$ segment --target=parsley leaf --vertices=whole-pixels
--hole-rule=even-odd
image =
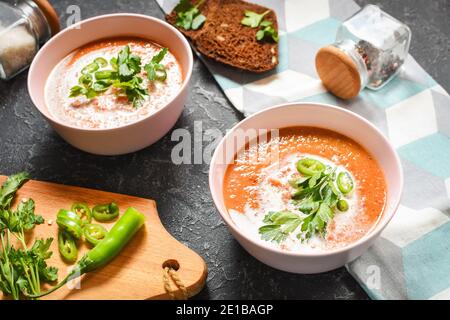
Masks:
[[[280,243],[286,240],[289,235],[297,230],[300,225],[302,221],[300,216],[289,211],[282,211],[280,212],[272,212],[267,215],[263,222],[267,224],[260,228],[259,232],[263,240],[273,242]]]
[[[327,203],[321,203],[317,211],[311,214],[304,219],[302,224],[301,231],[304,232],[304,239],[306,240],[310,238],[317,233],[321,234],[323,236],[325,235],[327,224],[334,218],[334,214],[332,210]],[[299,234],[298,237],[300,239],[302,238],[302,234]]]
[[[119,53],[117,60],[118,68],[118,72],[119,78],[123,81],[127,81],[132,80],[130,79],[141,71],[141,59],[139,56],[133,55],[132,56],[130,48],[127,44]]]
[[[262,28],[256,32],[256,38],[259,42],[265,39],[271,39],[275,42],[278,42],[279,40],[278,32],[275,29],[272,22],[267,20],[262,21],[266,15],[271,11],[267,9],[267,11],[261,14],[256,13],[252,11],[245,11],[245,16],[240,23],[251,28],[256,28],[260,27]]]
[[[206,22],[206,16],[202,15],[199,9],[200,5],[204,3],[205,0],[201,0],[194,6],[190,0],[181,0],[178,4],[174,9],[177,14],[176,26],[180,27],[186,30],[197,30]]]
[[[168,52],[168,48],[163,48],[159,53],[152,58],[151,62],[147,64],[144,66],[144,70],[147,72],[147,76],[150,81],[165,81],[167,77],[167,73],[165,68],[164,65],[160,64],[160,63]]]
[[[265,39],[271,39],[275,42],[279,42],[279,37],[278,33],[275,29],[272,24],[272,22],[266,20],[260,25],[264,28],[259,30],[256,34],[256,38],[259,42]]]
[[[14,196],[17,191],[23,184],[29,180],[29,174],[23,172],[10,176],[0,189],[0,209],[8,209]]]
[[[268,10],[261,14],[259,14],[249,10],[246,10],[244,14],[246,16],[242,19],[241,24],[252,28],[256,28],[259,27],[263,19],[270,11],[271,10]]]
[[[147,89],[142,86],[143,79],[137,76],[133,76],[129,81],[124,82],[117,80],[113,83],[113,87],[121,89],[119,95],[125,95],[128,99],[128,101],[132,103],[135,108],[141,107],[143,101],[148,94]]]

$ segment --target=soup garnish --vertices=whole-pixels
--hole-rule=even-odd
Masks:
[[[89,43],[75,50],[69,54],[57,64],[47,79],[45,90],[45,97],[49,112],[53,116],[60,121],[71,126],[90,129],[107,129],[120,127],[143,119],[157,112],[171,102],[181,90],[184,81],[182,68],[174,54],[168,49],[146,39],[127,37],[104,39]]]
[[[142,69],[141,60],[139,56],[132,54],[129,46],[127,44],[119,53],[117,57],[111,58],[109,63],[104,57],[98,57],[91,63],[83,68],[79,80],[79,85],[71,87],[69,97],[73,98],[83,94],[88,99],[92,99],[98,95],[104,93],[111,87],[119,89],[114,93],[118,96],[126,96],[136,109],[140,107],[148,92],[146,88],[142,86],[143,78],[139,75]],[[168,48],[163,48],[159,53],[154,56],[150,62],[143,67],[147,74],[147,78],[151,81],[165,81],[167,77],[165,67],[160,63],[168,52]]]
[[[292,201],[299,211],[303,212],[306,216],[303,217],[290,211],[271,212],[266,215],[263,221],[266,225],[258,229],[262,239],[267,241],[282,242],[292,233],[296,234],[297,238],[303,241],[309,240],[313,235],[318,234],[324,237],[328,224],[334,217],[336,210],[344,212],[348,210],[348,202],[341,197],[350,193],[353,188],[353,181],[350,175],[346,172],[336,173],[337,167],[333,168],[324,164],[318,160],[309,158],[305,158],[298,161],[296,167],[301,176],[290,180],[289,183],[294,190],[292,194]],[[345,180],[345,184],[340,182]]]

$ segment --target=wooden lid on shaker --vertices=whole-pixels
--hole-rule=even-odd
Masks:
[[[59,19],[59,17],[56,11],[52,5],[47,1],[49,0],[33,0],[38,6],[44,14],[49,24],[51,29],[52,35],[53,36],[58,33],[61,29]]]
[[[338,97],[344,99],[351,99],[357,97],[362,88],[361,79],[356,63],[345,52],[334,46],[329,46],[320,49],[316,57],[316,66],[317,72],[326,89]]]

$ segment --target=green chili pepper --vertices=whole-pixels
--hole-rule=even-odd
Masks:
[[[145,224],[145,216],[133,208],[129,208],[108,233],[104,239],[96,246],[82,257],[69,274],[57,285],[49,291],[36,295],[28,295],[29,298],[39,298],[47,295],[55,291],[65,285],[69,281],[89,272],[93,271],[104,266],[114,259],[142,226]]]
[[[67,232],[63,230],[61,230],[58,234],[58,245],[59,251],[61,255],[66,262],[72,263],[76,262],[78,255],[78,250],[76,244],[76,240]]]
[[[110,59],[110,64],[114,70],[118,70],[118,61],[116,57],[114,57]]]
[[[95,246],[101,241],[105,238],[108,232],[103,226],[96,224],[86,224],[83,229],[85,239],[90,245]]]
[[[61,229],[66,231],[72,236],[76,239],[80,239],[82,235],[82,222],[79,216],[75,213],[67,210],[61,209],[57,215],[57,219],[56,221],[58,225]]]
[[[83,203],[74,203],[71,208],[71,211],[77,214],[80,218],[82,222],[82,225],[89,224],[91,223],[92,219],[92,213],[88,205]]]
[[[108,63],[107,60],[101,57],[99,57],[95,59],[94,62],[95,63],[99,66],[102,67],[106,67]]]
[[[92,73],[98,70],[99,69],[99,65],[95,62],[93,62],[82,69],[81,72],[84,75],[88,75],[86,74]]]
[[[92,212],[94,219],[100,222],[106,222],[111,221],[118,217],[119,213],[119,209],[118,205],[113,202],[113,203],[101,205],[98,205],[93,208]]]
[[[99,80],[112,79],[116,79],[118,75],[116,71],[106,70],[102,70],[104,71],[97,71],[95,74],[96,79]]]
[[[154,67],[155,71],[155,80],[162,82],[166,80],[167,78],[167,72],[164,66],[160,64],[156,64]]]
[[[300,160],[297,164],[297,169],[301,174],[312,177],[313,176],[318,173],[325,171],[326,167],[323,163],[317,160],[308,158],[307,158]]]
[[[85,86],[89,86],[91,85],[93,81],[93,77],[89,74],[83,74],[79,79],[79,83]]]
[[[340,191],[345,195],[349,194],[353,189],[354,188],[354,184],[353,180],[350,175],[346,172],[341,172],[338,176],[337,181],[337,185]]]
[[[337,206],[338,210],[342,212],[345,212],[349,210],[349,205],[347,201],[342,199],[338,201]]]

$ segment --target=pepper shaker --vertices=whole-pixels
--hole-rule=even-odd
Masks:
[[[15,1],[11,0],[0,1],[0,79],[5,80],[9,80],[27,68],[31,63],[34,57],[42,44],[49,40],[51,36],[59,32],[60,28],[59,19],[53,7],[49,4],[47,0],[19,0]]]
[[[366,87],[373,90],[378,90],[382,88],[396,76],[407,58],[411,41],[411,31],[408,26],[382,11],[378,6],[368,5],[342,24],[338,31],[335,43],[320,50],[316,58],[316,69],[325,87],[333,94],[343,99],[351,99],[357,96]]]

